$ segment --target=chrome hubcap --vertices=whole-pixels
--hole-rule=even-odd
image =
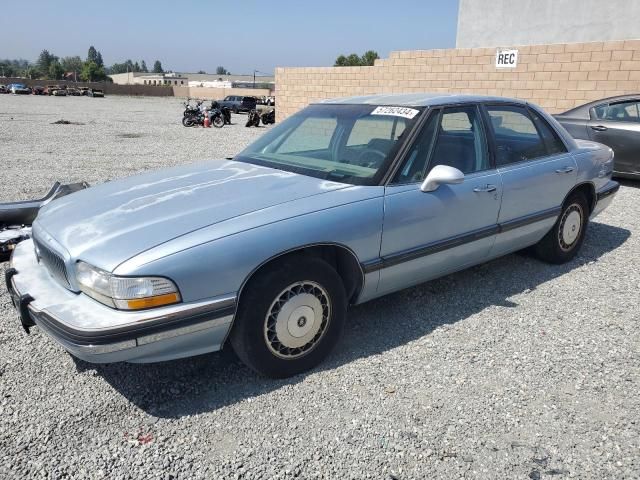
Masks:
[[[582,208],[577,204],[572,204],[563,214],[560,225],[559,234],[560,247],[566,251],[570,250],[578,239],[581,232],[582,222]]]
[[[265,319],[264,336],[267,344],[272,353],[281,358],[290,359],[299,357],[311,351],[326,331],[330,318],[330,304],[328,294],[318,283],[308,281],[294,283],[282,291],[271,305]]]

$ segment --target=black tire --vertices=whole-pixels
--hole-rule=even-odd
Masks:
[[[187,117],[183,117],[182,122],[183,126],[187,127],[191,127],[195,125],[195,122],[193,118],[188,116]]]
[[[552,264],[560,264],[565,263],[573,259],[582,246],[588,225],[590,212],[589,205],[584,195],[579,192],[575,192],[565,201],[558,219],[552,228],[533,248],[533,252],[539,259]]]
[[[267,267],[255,275],[244,288],[230,337],[230,342],[238,357],[248,366],[260,374],[274,378],[290,377],[313,368],[325,359],[338,342],[342,332],[346,316],[347,301],[341,278],[329,264],[319,258],[296,255]],[[311,317],[310,321],[304,316],[305,312]],[[287,318],[286,309],[292,309]],[[299,336],[292,334],[292,328]],[[303,346],[298,343],[307,341]]]
[[[222,128],[223,127],[225,123],[224,119],[222,115],[217,115],[219,116],[214,117],[213,122],[214,127],[218,128]]]

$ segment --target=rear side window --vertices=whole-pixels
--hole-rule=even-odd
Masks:
[[[623,102],[607,105],[602,105],[594,107],[593,111],[596,119],[602,120],[617,121],[640,122],[640,109],[639,102],[635,101]]]
[[[539,132],[544,140],[547,150],[547,155],[553,155],[568,152],[564,144],[555,131],[548,123],[548,122],[534,111],[531,111],[534,120]]]
[[[546,156],[548,155],[547,148],[544,140],[538,132],[532,119],[525,108],[511,105],[497,106],[490,105],[486,107],[494,133],[496,149],[496,163],[498,167]]]

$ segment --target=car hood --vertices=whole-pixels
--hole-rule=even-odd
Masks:
[[[66,250],[72,260],[91,259],[96,266],[111,271],[124,261],[146,250],[191,232],[236,217],[348,187],[347,185],[260,166],[226,160],[218,160],[166,169],[102,184],[58,199],[41,209],[34,223],[34,235],[43,237]]]

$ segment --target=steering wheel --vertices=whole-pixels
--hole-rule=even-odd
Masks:
[[[371,168],[379,166],[379,164],[385,160],[387,155],[381,151],[371,148],[366,148],[361,151],[358,155],[355,163],[361,166]],[[374,160],[364,161],[362,160],[366,157],[372,155],[372,154],[380,157],[380,162]]]

